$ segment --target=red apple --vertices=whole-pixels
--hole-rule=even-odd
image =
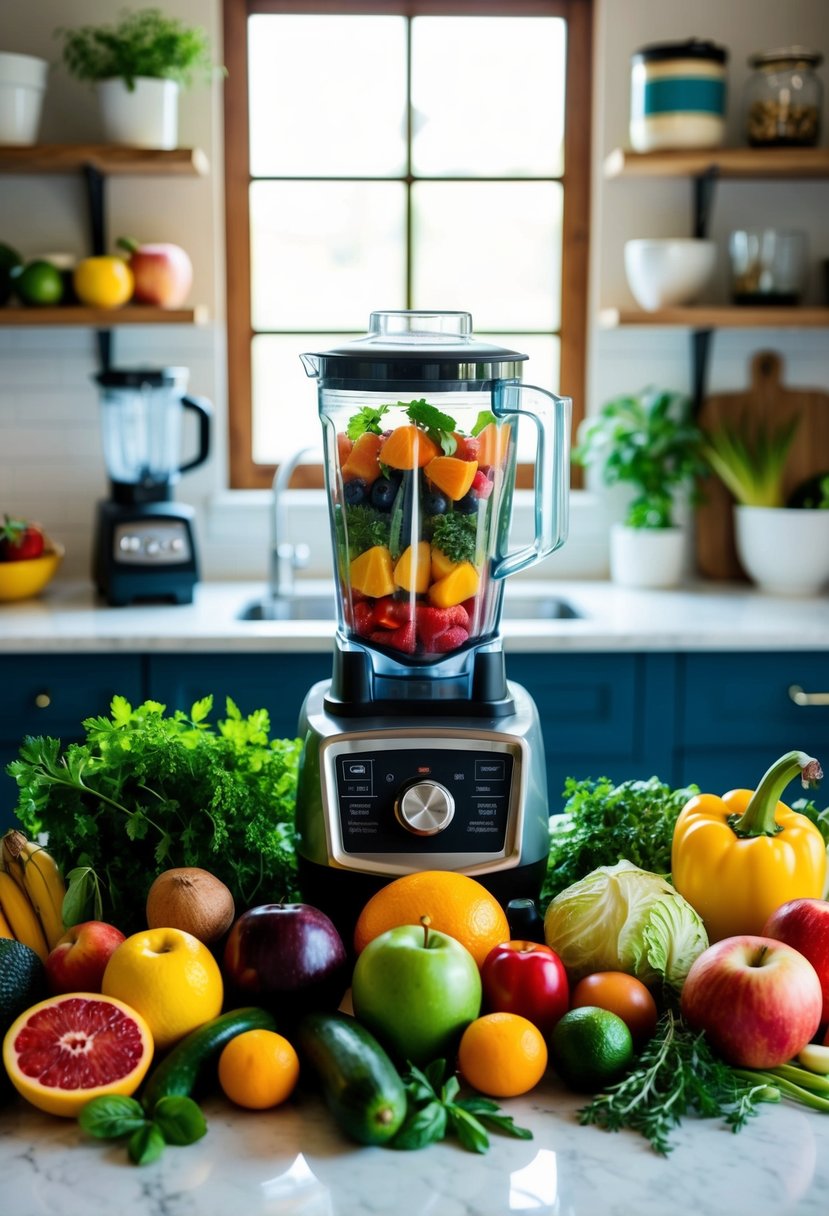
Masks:
[[[119,244],[130,250],[131,256],[129,263],[134,279],[133,298],[136,302],[154,306],[174,308],[183,304],[191,288],[193,274],[191,261],[185,250],[171,243],[141,244],[134,241],[120,240]]]
[[[763,936],[782,941],[804,955],[814,967],[820,981],[823,995],[822,1022],[829,1023],[829,901],[811,898],[800,898],[785,902],[772,913],[762,931]]]
[[[812,964],[794,948],[773,939],[749,934],[722,939],[697,956],[688,973],[681,994],[681,1012],[692,1029],[703,1029],[712,1046],[730,1065],[763,1069],[775,1067],[791,1059],[812,1039],[821,1021],[823,1002],[820,981]]]
[[[569,1008],[569,985],[564,967],[558,955],[548,946],[529,941],[512,940],[493,947],[482,964],[481,971],[484,1005],[490,1011],[497,1012],[502,1011],[520,1015],[533,1023],[546,1037]]]
[[[124,934],[111,924],[99,921],[87,921],[71,927],[63,936],[48,955],[45,966],[50,990],[55,995],[73,992],[101,992],[103,975],[110,957],[115,950],[125,939]]]

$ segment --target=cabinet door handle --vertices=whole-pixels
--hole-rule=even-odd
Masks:
[[[829,706],[829,692],[818,692],[810,693],[803,690],[799,685],[794,684],[789,687],[788,692],[790,698],[797,706],[813,706],[820,705]]]

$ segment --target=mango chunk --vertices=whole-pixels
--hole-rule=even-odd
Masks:
[[[379,454],[383,441],[382,436],[369,432],[364,432],[352,446],[342,466],[342,474],[345,481],[359,478],[366,482],[366,486],[371,486],[380,475]]]
[[[352,588],[367,596],[378,598],[392,594],[395,588],[393,573],[393,563],[390,551],[384,546],[373,546],[350,562],[349,579]]]
[[[434,583],[443,578],[454,570],[459,563],[452,560],[439,548],[432,546],[431,551],[431,578]]]
[[[431,580],[431,547],[428,541],[422,541],[413,546],[409,546],[401,555],[393,571],[394,580],[397,585],[405,590],[423,593],[427,591]]]
[[[464,497],[470,489],[478,467],[477,461],[462,460],[451,456],[438,456],[429,462],[424,471],[430,482],[454,501],[458,501]]]
[[[478,462],[480,466],[502,467],[505,463],[510,441],[511,427],[509,423],[493,423],[487,425],[478,436]]]
[[[479,574],[469,561],[459,563],[449,574],[433,583],[428,589],[428,598],[431,604],[440,608],[448,608],[462,603],[476,594],[479,586]]]
[[[392,468],[403,470],[411,470],[423,467],[440,454],[440,449],[424,430],[412,424],[396,427],[383,443],[380,455],[382,463]]]

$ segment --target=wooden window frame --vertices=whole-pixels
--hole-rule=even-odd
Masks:
[[[560,390],[573,399],[573,434],[585,411],[590,193],[590,147],[592,75],[592,0],[423,0],[359,0],[346,6],[339,0],[319,0],[303,3],[298,0],[223,0],[224,62],[229,73],[224,88],[225,194],[229,458],[230,488],[234,489],[268,488],[276,466],[255,463],[252,454],[252,343],[249,194],[250,183],[247,48],[247,18],[253,14],[318,13],[485,16],[559,16],[567,21],[564,161],[566,170],[560,179],[564,187],[562,257],[562,309],[560,327]],[[320,485],[320,478],[307,468],[298,470],[293,484]],[[572,485],[580,484],[580,470],[573,469]]]

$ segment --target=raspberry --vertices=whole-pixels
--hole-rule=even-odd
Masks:
[[[485,499],[489,497],[493,489],[493,483],[482,470],[478,470],[471,484],[471,489],[475,491],[479,499]]]

